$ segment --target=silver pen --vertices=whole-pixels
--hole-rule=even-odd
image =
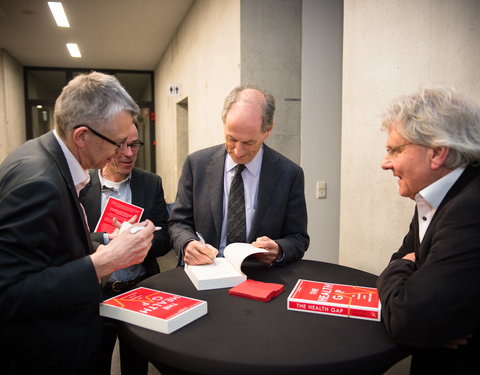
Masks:
[[[206,243],[202,235],[197,231],[195,232],[199,240],[202,244],[206,246]],[[216,263],[214,258],[210,256],[210,259],[214,262],[212,263]]]

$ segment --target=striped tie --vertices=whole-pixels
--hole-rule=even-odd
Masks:
[[[227,245],[233,242],[246,242],[246,228],[245,205],[244,190],[243,179],[241,174],[245,167],[243,164],[237,164],[235,174],[231,184],[228,202],[227,232]]]

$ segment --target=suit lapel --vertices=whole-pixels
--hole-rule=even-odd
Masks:
[[[419,244],[419,248],[417,256],[422,258],[429,254],[424,254],[423,248],[430,249],[430,244],[432,240],[433,235],[436,229],[436,224],[439,217],[441,217],[443,209],[448,203],[451,200],[459,194],[464,187],[471,183],[471,182],[480,172],[478,167],[474,167],[468,166],[460,176],[453,186],[449,190],[437,209],[427,230],[424,236],[423,240],[421,244]],[[416,222],[415,229],[417,232],[415,237],[417,242],[419,242],[418,227],[418,223],[417,210],[415,216],[417,220]]]
[[[86,211],[90,213],[88,214],[89,221],[89,225],[92,232],[93,232],[101,214],[101,189],[100,182],[98,174],[98,170],[92,170],[90,173],[91,180],[85,189],[88,189],[89,193],[90,194],[86,194],[86,198],[84,203]]]
[[[84,231],[85,237],[85,242],[88,247],[88,253],[92,253],[94,252],[90,237],[89,230],[85,218],[85,214],[80,204],[68,165],[65,156],[52,131],[40,137],[40,141],[43,146],[50,155],[60,171],[68,188],[71,200],[73,201],[79,216],[80,216]]]
[[[131,175],[130,186],[132,197],[132,204],[142,207],[146,206],[145,205],[144,202],[144,194],[141,193],[143,185],[143,182],[140,174],[138,174],[136,169],[135,167],[132,171]]]
[[[257,205],[248,237],[247,242],[252,242],[256,236],[263,218],[270,204],[276,186],[280,177],[281,171],[274,166],[277,164],[278,160],[268,146],[264,145],[264,151],[260,176]]]
[[[216,233],[218,238],[218,242],[220,242],[220,238],[223,218],[223,197],[224,175],[224,171],[225,157],[226,153],[223,144],[213,151],[210,162],[207,166],[206,171],[206,181],[208,181],[209,189],[211,193],[212,199],[210,200],[211,204],[212,216],[214,223]]]

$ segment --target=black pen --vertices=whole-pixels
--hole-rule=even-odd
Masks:
[[[206,243],[202,235],[197,231],[196,230],[196,234],[199,240],[202,244],[206,246]],[[216,265],[215,258],[211,257],[209,258],[213,261]]]

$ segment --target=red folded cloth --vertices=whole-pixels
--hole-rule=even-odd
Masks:
[[[228,290],[230,294],[236,296],[255,300],[265,302],[269,301],[280,294],[284,291],[284,285],[280,284],[262,282],[249,279]]]

